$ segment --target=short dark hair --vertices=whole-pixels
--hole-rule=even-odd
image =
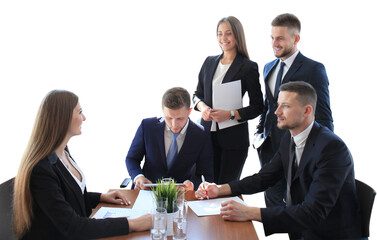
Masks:
[[[311,105],[313,109],[313,113],[315,112],[317,99],[317,95],[316,91],[312,86],[311,84],[301,81],[292,81],[294,82],[289,82],[281,85],[280,87],[280,91],[285,91],[297,93],[297,99],[303,106],[307,105]]]
[[[297,34],[295,33],[299,34],[301,29],[301,25],[300,20],[294,15],[289,13],[285,13],[277,16],[271,23],[272,26],[275,27],[288,27],[289,31],[290,29],[292,33]]]
[[[162,107],[166,107],[174,110],[179,109],[185,106],[188,110],[190,107],[190,95],[186,89],[179,87],[173,87],[175,88],[168,89],[164,94],[162,98]]]

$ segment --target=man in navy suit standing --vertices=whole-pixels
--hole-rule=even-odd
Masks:
[[[254,147],[257,149],[260,161],[262,167],[270,161],[278,150],[282,137],[286,131],[277,127],[277,120],[274,113],[278,106],[277,101],[279,90],[281,84],[293,81],[304,81],[311,84],[316,90],[318,97],[317,108],[315,113],[316,121],[322,125],[333,131],[333,124],[332,113],[330,107],[330,100],[328,87],[329,83],[324,65],[320,63],[303,56],[297,47],[300,37],[301,24],[298,18],[292,14],[287,13],[277,16],[272,22],[272,29],[271,34],[273,51],[277,59],[265,65],[264,69],[265,89],[265,104],[255,136]],[[283,180],[272,187],[266,190],[265,195],[266,207],[274,206],[285,205],[283,201],[286,189],[286,184]]]
[[[196,194],[197,198],[204,199],[207,190],[210,198],[229,195],[251,194],[263,191],[281,179],[285,179],[287,183],[286,206],[280,206],[263,208],[251,207],[232,200],[222,203],[220,214],[224,220],[239,221],[248,221],[253,220],[262,222],[266,236],[275,233],[290,233],[291,239],[348,239],[357,240],[362,239],[362,223],[358,197],[356,191],[353,160],[350,152],[344,142],[326,127],[319,124],[315,121],[314,113],[316,109],[317,96],[315,90],[310,84],[300,81],[286,83],[281,86],[278,101],[278,107],[275,112],[279,128],[288,130],[282,138],[280,148],[271,161],[262,167],[258,173],[240,180],[219,186],[215,184],[207,184],[205,189],[202,184]]]
[[[189,119],[190,110],[190,94],[183,88],[176,87],[166,91],[162,99],[162,104],[163,118],[148,118],[143,120],[136,133],[126,158],[126,164],[129,174],[132,178],[135,189],[145,189],[144,184],[149,183],[153,183],[162,178],[173,178],[177,182],[184,182],[186,189],[195,189],[200,185],[202,175],[208,180],[213,181],[213,155],[210,136],[209,132],[206,132],[203,127],[193,122]],[[145,161],[142,169],[140,165],[144,157]]]

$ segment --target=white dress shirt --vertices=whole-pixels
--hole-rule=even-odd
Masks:
[[[69,152],[64,151],[68,159],[73,166],[79,173],[80,174],[82,179],[81,181],[74,175],[60,158],[59,159],[67,169],[68,171],[74,179],[80,188],[82,192],[83,195],[84,193],[86,183],[86,179],[85,176],[81,170],[75,162],[75,161],[72,160],[68,153]]]
[[[172,136],[171,131],[167,124],[165,123],[164,135],[165,155],[167,156],[170,146],[172,142]],[[187,121],[185,125],[180,132],[176,139],[178,148],[178,154],[184,142],[184,141],[189,122],[189,119],[187,119]]]
[[[280,63],[283,61],[280,59],[278,64],[277,65],[272,71],[270,78],[268,82],[268,85],[271,91],[271,93],[274,93],[275,91],[275,87],[277,75],[280,68]],[[299,50],[297,50],[294,54],[282,62],[286,63],[283,69],[282,80],[283,82],[284,77],[293,63],[296,57],[299,52]]]
[[[299,165],[306,143],[307,139],[314,124],[314,120],[306,129],[297,135],[293,137],[293,139],[296,145],[295,150],[296,158],[298,166]]]

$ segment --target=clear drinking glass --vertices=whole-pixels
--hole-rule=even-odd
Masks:
[[[183,199],[182,202],[179,203],[178,208],[179,211],[178,216],[181,217],[185,218],[186,220],[187,216],[188,208],[188,203],[187,201]]]
[[[167,219],[167,215],[166,208],[157,207],[156,209],[155,207],[151,214],[152,218],[152,227],[150,232],[151,234],[151,239],[156,240],[162,240],[166,239]]]
[[[187,239],[187,219],[181,216],[177,216],[179,217],[175,217],[173,221],[173,239],[176,240],[183,240]]]
[[[188,206],[187,201],[183,199],[179,204],[178,207],[178,213],[176,217],[174,217],[173,222],[173,239],[178,240],[187,239],[187,216]]]

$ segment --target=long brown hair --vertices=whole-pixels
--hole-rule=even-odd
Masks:
[[[33,215],[32,204],[32,197],[30,189],[30,178],[32,170],[37,163],[45,157],[53,152],[63,141],[66,136],[72,117],[74,109],[78,103],[78,98],[74,93],[63,90],[53,90],[47,94],[40,105],[29,141],[22,158],[15,181],[14,190],[13,212],[14,230],[17,237],[21,239],[30,227]]]
[[[245,36],[242,24],[241,23],[236,17],[232,16],[227,16],[229,17],[225,17],[219,21],[217,27],[216,32],[216,34],[220,24],[224,22],[228,23],[232,30],[236,39],[237,45],[237,52],[248,59],[250,59],[249,56],[247,49],[246,44]]]

